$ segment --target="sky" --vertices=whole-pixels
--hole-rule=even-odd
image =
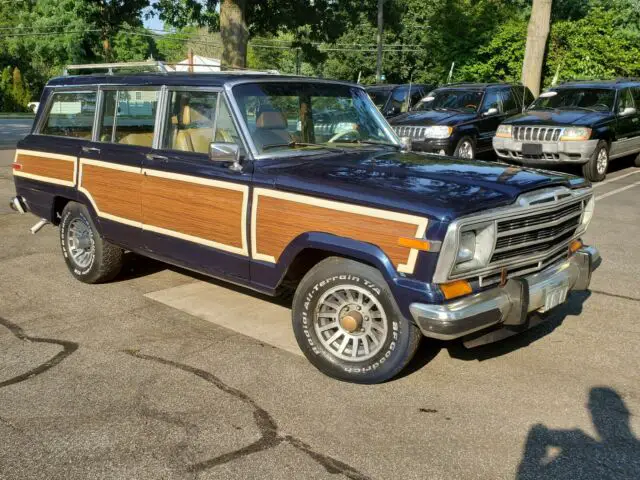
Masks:
[[[157,16],[153,16],[152,18],[146,19],[143,18],[144,26],[152,30],[163,30],[163,23]]]

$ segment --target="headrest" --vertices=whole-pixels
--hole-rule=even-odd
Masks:
[[[266,129],[287,129],[287,122],[282,112],[273,110],[267,110],[269,111],[264,111],[259,114],[256,120],[256,127]]]

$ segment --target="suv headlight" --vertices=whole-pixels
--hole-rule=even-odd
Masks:
[[[495,222],[488,222],[488,223],[465,226],[460,231],[454,266],[452,272],[454,274],[485,267],[489,263],[495,242],[496,233]]]
[[[452,127],[442,126],[430,126],[425,129],[424,134],[425,138],[438,139],[443,139],[448,138],[451,136],[453,129]]]
[[[502,124],[498,126],[496,133],[496,137],[505,138],[511,138],[512,136],[512,125],[506,125]]]
[[[592,131],[590,128],[580,127],[568,127],[564,129],[559,141],[573,141],[588,140],[591,136]]]
[[[595,208],[595,199],[592,195],[588,201],[583,212],[581,220],[580,231],[584,233],[587,229],[593,217],[594,212]]]

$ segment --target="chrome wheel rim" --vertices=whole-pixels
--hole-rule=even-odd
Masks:
[[[608,163],[608,157],[607,152],[605,148],[602,148],[599,152],[598,154],[596,166],[597,172],[600,174],[604,174],[606,171]]]
[[[464,141],[460,146],[458,149],[458,155],[460,158],[469,159],[473,159],[474,157],[473,148],[472,144],[468,141]]]
[[[340,285],[330,289],[322,295],[315,309],[314,322],[314,330],[322,346],[330,353],[339,359],[351,362],[360,362],[370,359],[380,351],[384,344],[388,334],[387,317],[382,304],[366,290],[360,287],[352,285]]]
[[[67,249],[74,263],[80,268],[87,268],[92,264],[95,253],[95,245],[90,227],[82,219],[76,218],[70,222],[67,232]]]

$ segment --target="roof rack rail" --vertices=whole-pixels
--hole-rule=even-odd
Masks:
[[[174,73],[180,73],[171,68],[171,66],[196,67],[200,66],[207,67],[216,67],[215,65],[199,63],[167,63],[162,61],[150,60],[149,61],[129,62],[103,63],[67,65],[63,68],[63,76],[68,76],[70,70],[78,70],[76,71],[86,70],[107,69],[109,76],[113,74],[114,70],[130,68],[151,68],[152,70],[167,74]],[[254,70],[245,68],[237,67],[217,66],[221,73],[227,71],[233,71],[237,73],[255,74],[256,73],[274,75],[278,75],[281,73],[277,70]],[[201,73],[199,72],[190,72],[193,73]]]

